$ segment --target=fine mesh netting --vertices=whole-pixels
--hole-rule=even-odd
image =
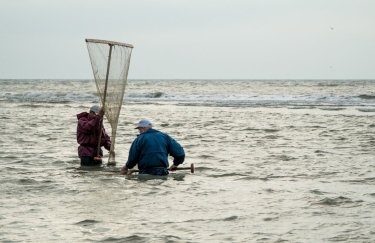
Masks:
[[[111,139],[112,143],[108,163],[115,164],[115,144],[118,121],[119,116],[127,83],[127,78],[129,67],[131,54],[133,46],[128,44],[110,41],[90,39],[86,39],[86,42],[90,58],[98,94],[100,98],[102,106],[105,110],[105,115],[111,126]]]

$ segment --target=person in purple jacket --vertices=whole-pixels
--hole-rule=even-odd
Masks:
[[[132,143],[130,149],[128,159],[124,166],[120,169],[122,174],[128,174],[128,170],[132,168],[138,164],[139,174],[148,174],[161,176],[169,174],[168,170],[176,170],[177,167],[184,162],[185,154],[183,147],[175,140],[167,134],[154,129],[153,129],[150,121],[143,119],[137,124],[136,129],[138,129],[140,134],[137,137]],[[168,155],[173,157],[173,163],[169,168]]]
[[[95,105],[90,108],[89,112],[84,112],[77,114],[77,142],[79,145],[78,150],[78,154],[80,158],[81,162],[81,166],[100,166],[102,163],[101,157],[103,156],[103,152],[101,147],[98,155],[98,144],[101,124],[103,119],[104,111],[99,106]],[[103,145],[105,149],[109,151],[111,146],[111,142],[110,138],[103,127],[102,128],[101,142],[100,144],[102,148]]]

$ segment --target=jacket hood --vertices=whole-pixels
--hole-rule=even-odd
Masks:
[[[89,113],[87,112],[82,112],[76,115],[78,120],[82,118],[83,117],[88,117]]]

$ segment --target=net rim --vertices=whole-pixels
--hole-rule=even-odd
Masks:
[[[123,46],[131,48],[133,48],[133,45],[125,43],[114,41],[105,40],[97,39],[85,39],[86,42],[94,43],[98,43],[112,45],[116,45]]]

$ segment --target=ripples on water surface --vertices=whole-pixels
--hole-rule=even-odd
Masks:
[[[1,81],[0,112],[1,143],[0,210],[0,241],[7,242],[256,242],[373,242],[375,238],[375,180],[374,165],[375,125],[374,82],[314,82],[280,81],[256,82],[237,81],[231,86],[229,81],[191,81],[183,83],[179,81],[137,81],[129,84],[127,102],[121,113],[117,141],[117,166],[98,170],[79,169],[76,149],[75,134],[76,125],[75,114],[88,108],[95,97],[95,87],[91,81],[42,81],[34,80],[15,85],[8,81]],[[187,153],[186,164],[195,163],[196,174],[180,171],[164,178],[130,176],[125,178],[116,172],[126,159],[130,144],[136,134],[132,124],[144,117],[152,119],[158,129],[169,133],[182,143]],[[38,92],[30,91],[33,83]],[[193,97],[201,97],[197,102]],[[225,97],[221,104],[220,97]]]

